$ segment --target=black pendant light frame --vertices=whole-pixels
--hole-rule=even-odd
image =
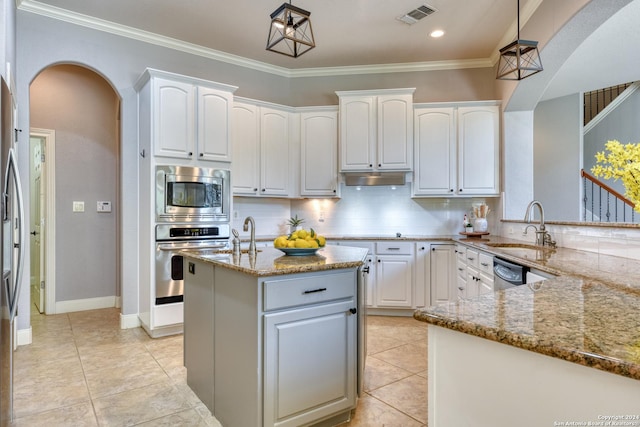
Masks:
[[[537,45],[538,41],[524,40],[520,40],[520,1],[517,1],[517,40],[500,49],[500,58],[498,64],[496,78],[504,80],[521,80],[539,72],[543,70],[543,68]]]

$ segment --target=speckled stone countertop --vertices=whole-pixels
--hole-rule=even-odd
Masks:
[[[493,238],[488,242],[478,239],[468,239],[460,242],[510,260],[560,276],[541,282],[488,293],[475,298],[418,310],[414,314],[414,318],[435,325],[569,361],[627,377],[640,380],[640,261],[569,249],[539,250],[507,239]],[[496,247],[490,245],[504,245],[507,247]]]
[[[180,251],[181,255],[207,262],[220,266],[249,274],[253,276],[265,276],[282,275],[327,270],[350,268],[355,268],[362,265],[367,254],[367,249],[339,246],[326,246],[317,251],[315,255],[303,256],[288,256],[279,250],[271,247],[260,248],[255,257],[250,257],[245,251],[239,256],[234,256],[230,253],[224,253],[214,250]]]

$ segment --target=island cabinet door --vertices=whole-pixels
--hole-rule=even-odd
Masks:
[[[267,314],[264,317],[265,326],[264,373],[264,426],[300,426],[350,409],[356,405],[356,354],[357,348],[356,329],[355,300],[351,300]]]

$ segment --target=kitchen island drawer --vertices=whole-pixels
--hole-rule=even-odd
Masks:
[[[284,279],[269,279],[264,281],[263,286],[264,297],[263,302],[263,310],[268,311],[298,306],[307,305],[355,297],[356,270],[350,270],[337,273],[321,274],[310,276],[308,275]]]
[[[493,256],[490,255],[482,252],[479,252],[478,259],[478,268],[482,271],[493,277]]]
[[[390,242],[376,242],[376,253],[379,255],[385,254],[386,255],[412,255],[413,251],[414,243],[406,241],[401,242],[394,241]]]

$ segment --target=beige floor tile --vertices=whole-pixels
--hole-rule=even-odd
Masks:
[[[377,333],[371,333],[367,335],[367,354],[372,355],[394,348],[398,347],[404,344],[403,342],[394,338],[386,336],[382,336]]]
[[[65,427],[69,426],[78,427],[97,427],[98,423],[94,413],[92,404],[89,402],[71,406],[58,408],[37,414],[23,417],[15,419],[11,426],[14,427],[56,427],[54,426]]]
[[[412,418],[372,396],[365,394],[360,400],[358,406],[353,413],[351,421],[343,426],[356,427],[420,427],[422,423]]]
[[[425,424],[427,423],[427,379],[417,375],[415,375],[369,392],[371,395],[417,420]]]
[[[208,427],[207,423],[195,409],[190,409],[166,416],[153,420],[139,424],[136,426],[147,427],[178,427],[182,426],[187,427]]]
[[[100,398],[94,399],[94,407],[101,426],[120,426],[133,425],[154,420],[191,409],[189,405],[182,396],[169,382],[164,382]]]
[[[113,367],[108,367],[101,369],[84,371],[90,393],[93,398],[110,395],[139,388],[145,386],[167,381],[170,379],[165,372],[149,353],[134,355],[126,359],[126,363],[115,363]]]
[[[375,354],[375,357],[393,365],[414,373],[418,373],[427,369],[427,355],[426,346],[422,346],[414,344],[406,344],[395,348]]]
[[[405,370],[381,360],[373,356],[367,356],[364,377],[364,387],[365,391],[373,390],[413,375],[411,372]]]

